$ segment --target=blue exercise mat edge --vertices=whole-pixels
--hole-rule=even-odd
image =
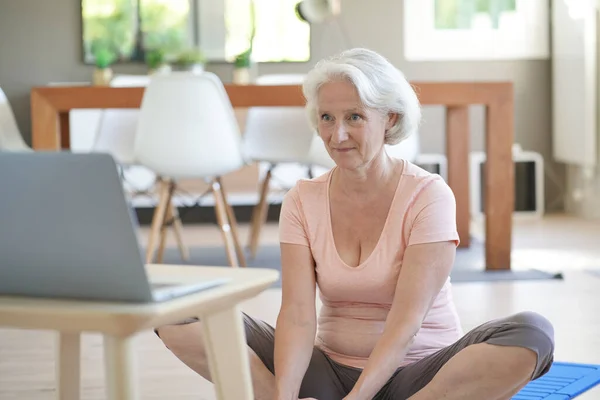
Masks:
[[[570,400],[584,393],[590,389],[600,384],[600,365],[592,364],[587,364],[568,362],[554,362],[549,373],[539,379],[550,376],[558,380],[561,376],[560,374],[552,373],[554,368],[590,368],[589,372],[580,377],[576,380],[563,387],[546,397],[539,397],[539,399],[550,400]],[[518,393],[512,398],[516,400],[523,398],[534,398],[532,397],[521,397],[524,396],[528,396],[528,391],[536,387],[540,384],[539,380],[534,380],[527,385]]]

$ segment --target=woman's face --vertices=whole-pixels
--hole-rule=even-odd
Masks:
[[[317,129],[331,157],[340,168],[351,169],[356,169],[369,164],[382,153],[386,130],[393,126],[396,116],[388,116],[376,110],[365,108],[361,101],[357,91],[353,84],[344,80],[326,83],[320,88],[317,99]]]

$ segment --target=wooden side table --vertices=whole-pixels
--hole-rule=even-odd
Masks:
[[[61,400],[74,400],[80,398],[80,336],[82,332],[94,331],[104,334],[104,345],[107,398],[111,400],[131,400],[138,399],[135,362],[132,347],[135,334],[141,331],[172,323],[194,316],[202,318],[210,368],[218,398],[226,400],[252,400],[253,396],[248,356],[241,313],[238,306],[241,302],[257,295],[277,280],[280,273],[274,270],[250,268],[243,269],[165,265],[148,265],[147,269],[151,282],[191,282],[206,277],[229,277],[230,282],[221,286],[160,303],[140,304],[99,302],[0,296],[0,326],[27,329],[54,330],[58,332],[57,361],[57,398]]]

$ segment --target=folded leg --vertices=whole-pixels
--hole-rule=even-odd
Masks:
[[[492,321],[475,328],[454,344],[409,366],[399,369],[377,396],[376,399],[426,400],[431,399],[508,399],[528,382],[541,376],[548,371],[553,361],[554,343],[552,325],[544,317],[532,312],[525,312]]]

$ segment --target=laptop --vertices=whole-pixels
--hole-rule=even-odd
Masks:
[[[222,278],[201,280],[187,284],[168,282],[150,282],[145,270],[144,259],[136,234],[137,222],[126,198],[115,161],[109,154],[56,152],[0,153],[0,253],[0,295],[140,303],[160,302],[224,284],[229,280]]]

